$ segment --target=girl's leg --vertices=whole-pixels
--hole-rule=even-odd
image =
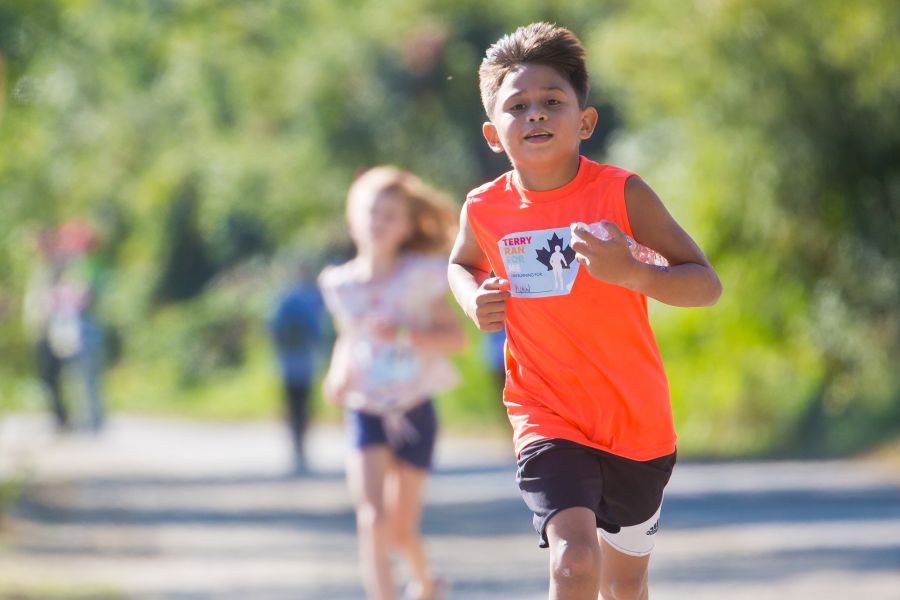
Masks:
[[[413,598],[431,598],[434,594],[435,581],[429,570],[423,542],[420,533],[420,526],[424,486],[428,473],[426,469],[417,467],[403,461],[397,460],[389,476],[386,490],[386,499],[392,527],[392,540],[394,545],[409,563],[412,575],[410,591]]]
[[[393,452],[385,445],[369,445],[352,452],[347,461],[347,470],[348,482],[356,511],[361,568],[365,590],[370,600],[393,600],[395,596],[394,584],[390,567],[390,528],[389,517],[385,504],[385,481],[393,462]]]

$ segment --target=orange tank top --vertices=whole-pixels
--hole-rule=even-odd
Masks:
[[[673,452],[676,447],[667,380],[648,318],[646,295],[594,279],[574,258],[569,227],[572,222],[594,223],[604,219],[615,223],[632,238],[624,197],[625,182],[633,173],[608,165],[600,165],[581,156],[577,176],[562,188],[541,192],[516,189],[511,171],[469,193],[466,203],[468,221],[495,274],[510,281],[512,296],[506,302],[506,380],[503,399],[514,432],[516,455],[529,444],[542,439],[561,438],[636,460],[650,460]]]

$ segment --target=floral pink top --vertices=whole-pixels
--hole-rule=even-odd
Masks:
[[[332,314],[342,341],[350,346],[350,383],[342,402],[349,408],[375,414],[386,414],[406,411],[439,391],[453,386],[457,379],[457,372],[442,353],[423,350],[411,344],[407,336],[399,335],[396,340],[385,341],[373,333],[374,322],[385,321],[403,330],[428,328],[431,317],[431,306],[448,291],[446,257],[415,254],[408,254],[401,258],[396,268],[389,276],[364,281],[351,263],[326,268],[318,279],[326,305]]]

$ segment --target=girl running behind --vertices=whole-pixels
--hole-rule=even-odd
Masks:
[[[345,407],[346,422],[352,449],[347,462],[347,478],[356,509],[362,578],[370,600],[391,600],[395,597],[390,562],[392,550],[400,553],[409,564],[412,580],[406,588],[406,598],[423,600],[441,597],[443,584],[429,570],[420,532],[423,487],[431,465],[437,427],[432,395],[455,384],[456,374],[445,355],[463,348],[463,330],[447,298],[446,257],[455,233],[452,205],[414,175],[393,167],[383,166],[366,171],[350,187],[347,204],[347,221],[358,254],[346,264],[325,268],[318,281],[338,333],[330,365],[323,384],[327,400]]]

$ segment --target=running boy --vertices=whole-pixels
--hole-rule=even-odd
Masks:
[[[670,215],[652,189],[636,175],[617,167],[595,163],[579,155],[580,141],[590,137],[599,118],[596,109],[586,106],[588,83],[583,46],[569,30],[545,23],[535,23],[504,37],[489,48],[479,70],[481,96],[489,121],[483,124],[483,135],[493,151],[507,154],[513,170],[469,193],[461,214],[461,228],[450,258],[449,278],[452,291],[466,313],[482,331],[507,330],[506,379],[503,398],[513,430],[518,465],[517,480],[544,547],[550,547],[550,598],[557,599],[629,599],[646,598],[649,555],[653,547],[663,494],[675,462],[675,438],[665,374],[648,320],[646,296],[676,306],[707,306],[716,303],[722,287],[706,256]],[[626,235],[664,255],[671,266],[661,268],[636,261],[628,249]],[[612,237],[606,241],[592,235],[583,224],[602,222]]]

